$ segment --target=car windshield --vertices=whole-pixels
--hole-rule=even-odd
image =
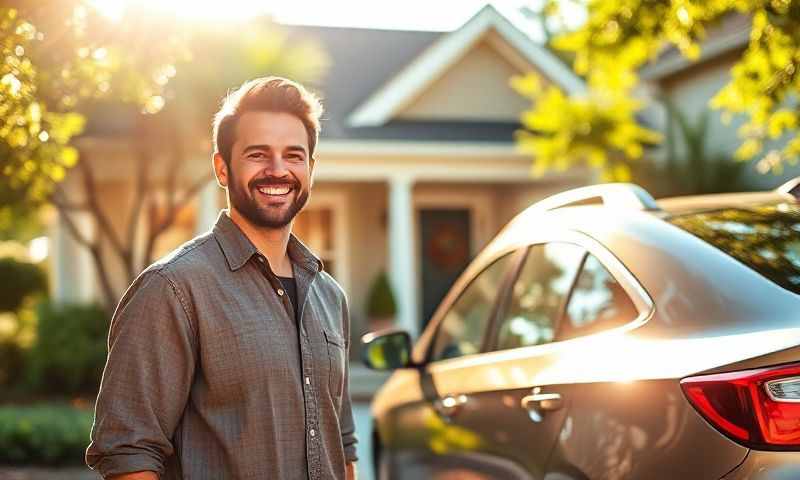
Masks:
[[[733,208],[680,215],[667,219],[672,223],[718,248],[784,288],[800,295],[800,206],[792,204],[778,204],[759,206],[745,209]]]

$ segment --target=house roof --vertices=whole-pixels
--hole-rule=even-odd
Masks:
[[[644,66],[640,73],[643,80],[650,81],[658,81],[697,65],[714,59],[732,51],[745,48],[749,42],[751,26],[751,17],[736,13],[727,15],[720,19],[719,23],[708,29],[707,36],[701,45],[700,57],[695,60],[688,59],[675,47],[671,46],[663,51],[654,62]]]
[[[405,139],[420,140],[432,140],[447,136],[458,136],[456,130],[467,126],[449,125],[439,122],[423,122],[403,121],[391,122],[379,128],[362,128],[349,126],[346,120],[349,114],[373,92],[395,75],[445,33],[441,32],[388,30],[357,28],[335,27],[289,26],[290,35],[314,40],[324,47],[330,59],[330,67],[323,79],[313,87],[322,94],[325,111],[322,124],[322,138],[350,140],[356,139],[389,140]]]

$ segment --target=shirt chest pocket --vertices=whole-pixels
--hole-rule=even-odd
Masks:
[[[334,399],[339,399],[342,395],[344,384],[346,353],[345,341],[341,336],[329,330],[323,330],[325,338],[329,362],[328,376],[329,378],[329,387],[331,394]]]

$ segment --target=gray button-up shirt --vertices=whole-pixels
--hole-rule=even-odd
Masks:
[[[223,210],[212,231],[194,239],[146,269],[127,290],[114,313],[109,335],[109,353],[97,401],[87,463],[105,477],[148,469],[167,479],[345,479],[345,461],[356,461],[354,426],[348,389],[349,320],[345,294],[314,255],[292,235],[287,248],[297,282],[299,329],[288,296],[262,255]]]

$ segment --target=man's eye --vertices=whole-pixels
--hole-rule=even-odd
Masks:
[[[253,153],[249,155],[248,154],[248,158],[263,158],[264,156],[264,154],[262,153]]]

